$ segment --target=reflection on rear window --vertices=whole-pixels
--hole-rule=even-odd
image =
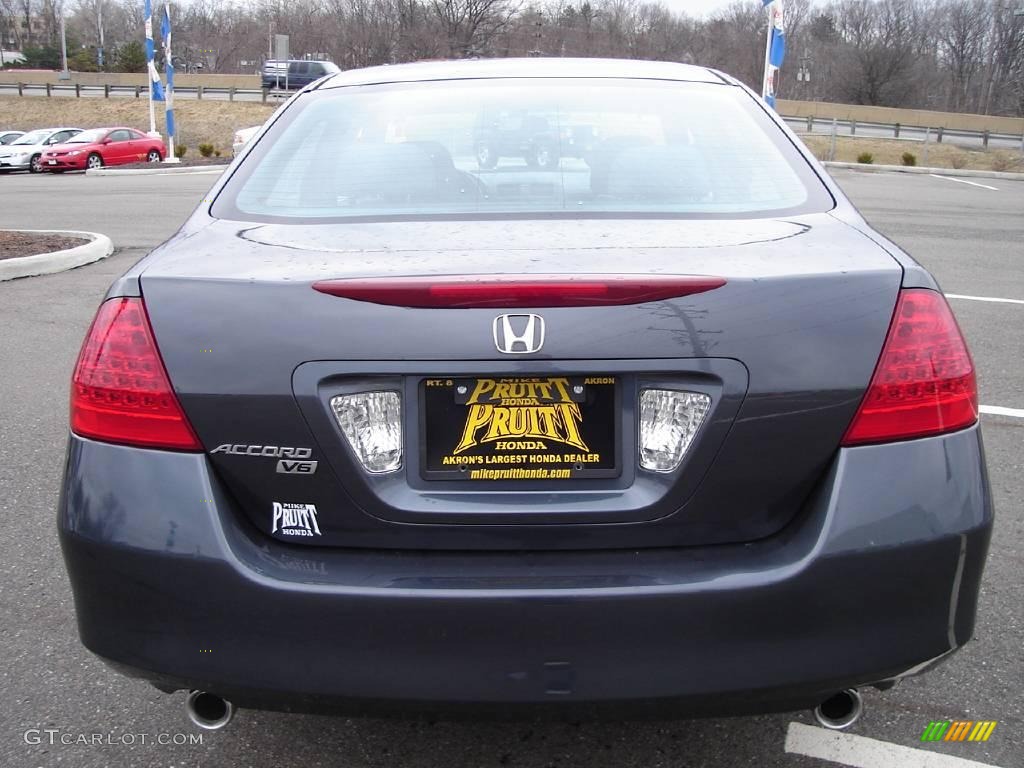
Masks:
[[[68,139],[68,143],[95,143],[101,141],[106,134],[106,129],[95,129],[80,132]]]
[[[341,88],[312,94],[297,104],[263,140],[219,198],[217,215],[281,219],[424,214],[641,212],[695,214],[737,214],[793,212],[831,200],[805,162],[747,94],[737,88],[715,84],[609,79],[531,80],[504,79]]]
[[[13,144],[20,145],[35,144],[40,143],[46,139],[49,134],[47,131],[33,131],[22,136]]]

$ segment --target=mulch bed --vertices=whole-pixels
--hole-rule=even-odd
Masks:
[[[72,248],[82,245],[89,241],[85,239],[60,235],[17,232],[0,230],[0,260],[42,254]]]
[[[166,167],[186,167],[209,166],[226,166],[232,159],[226,156],[205,158],[200,155],[196,157],[189,157],[181,158],[181,162],[177,164],[167,165],[160,163],[139,162],[114,166],[109,166],[115,168],[124,168],[128,169],[137,168]]]

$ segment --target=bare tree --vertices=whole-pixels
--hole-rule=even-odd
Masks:
[[[836,75],[838,95],[854,103],[874,105],[896,105],[905,98],[910,88],[908,80],[913,66],[913,45],[916,25],[921,15],[919,6],[912,0],[841,0],[830,7],[841,42],[836,53],[837,62],[841,65]]]
[[[1024,115],[1024,17],[1016,14],[1014,4],[1003,0],[996,0],[991,10],[992,24],[988,44],[989,48],[987,74],[980,111],[988,114],[992,111],[1012,111]]]
[[[440,22],[446,35],[449,55],[456,58],[479,55],[485,52],[492,39],[511,22],[518,9],[510,0],[431,0],[430,5],[435,15]]]
[[[17,3],[13,0],[0,0],[0,53],[8,43],[13,43],[20,48],[21,43],[18,20],[19,11]]]
[[[42,23],[42,42],[54,46],[58,43],[60,23],[63,12],[63,0],[40,0],[36,11]]]
[[[344,68],[442,57],[543,55],[548,56],[602,56],[655,59],[708,65],[731,73],[757,89],[761,83],[767,18],[760,0],[738,0],[704,20],[669,10],[657,0],[185,0],[173,6],[176,55],[207,72],[251,71],[250,65],[271,55],[271,35],[288,33],[293,57],[329,57]],[[1005,114],[1024,114],[1024,18],[1013,16],[1020,0],[786,0],[787,58],[777,87],[780,96],[935,109],[972,110]],[[68,28],[78,42],[96,46],[102,34],[110,50],[142,38],[141,2],[137,0],[74,0]],[[62,0],[0,0],[0,20],[8,18],[19,45],[55,41]],[[812,72],[811,82],[795,80],[802,58]]]
[[[949,0],[939,7],[943,22],[937,29],[938,50],[952,81],[947,96],[947,108],[957,112],[966,109],[971,99],[972,87],[984,64],[983,56],[986,45],[986,37],[990,24],[989,5],[983,0]]]
[[[697,61],[728,72],[759,92],[763,74],[765,38],[767,19],[761,2],[754,0],[737,0],[726,9],[711,17],[704,30],[708,44]]]

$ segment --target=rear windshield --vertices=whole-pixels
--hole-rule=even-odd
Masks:
[[[226,185],[213,207],[214,216],[281,222],[359,218],[385,219],[440,216],[653,214],[707,217],[777,215],[830,209],[834,203],[818,177],[756,101],[738,87],[704,83],[616,79],[451,80],[447,81],[329,89],[302,96],[278,119]]]

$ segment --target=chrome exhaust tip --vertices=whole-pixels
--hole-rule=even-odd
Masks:
[[[217,695],[205,691],[191,690],[188,695],[186,701],[186,708],[189,719],[198,727],[208,730],[218,730],[223,728],[232,720],[235,708],[233,704]]]
[[[843,730],[849,728],[859,720],[863,712],[863,700],[857,689],[846,689],[838,692],[814,708],[813,713],[818,723],[826,728],[834,730]]]

